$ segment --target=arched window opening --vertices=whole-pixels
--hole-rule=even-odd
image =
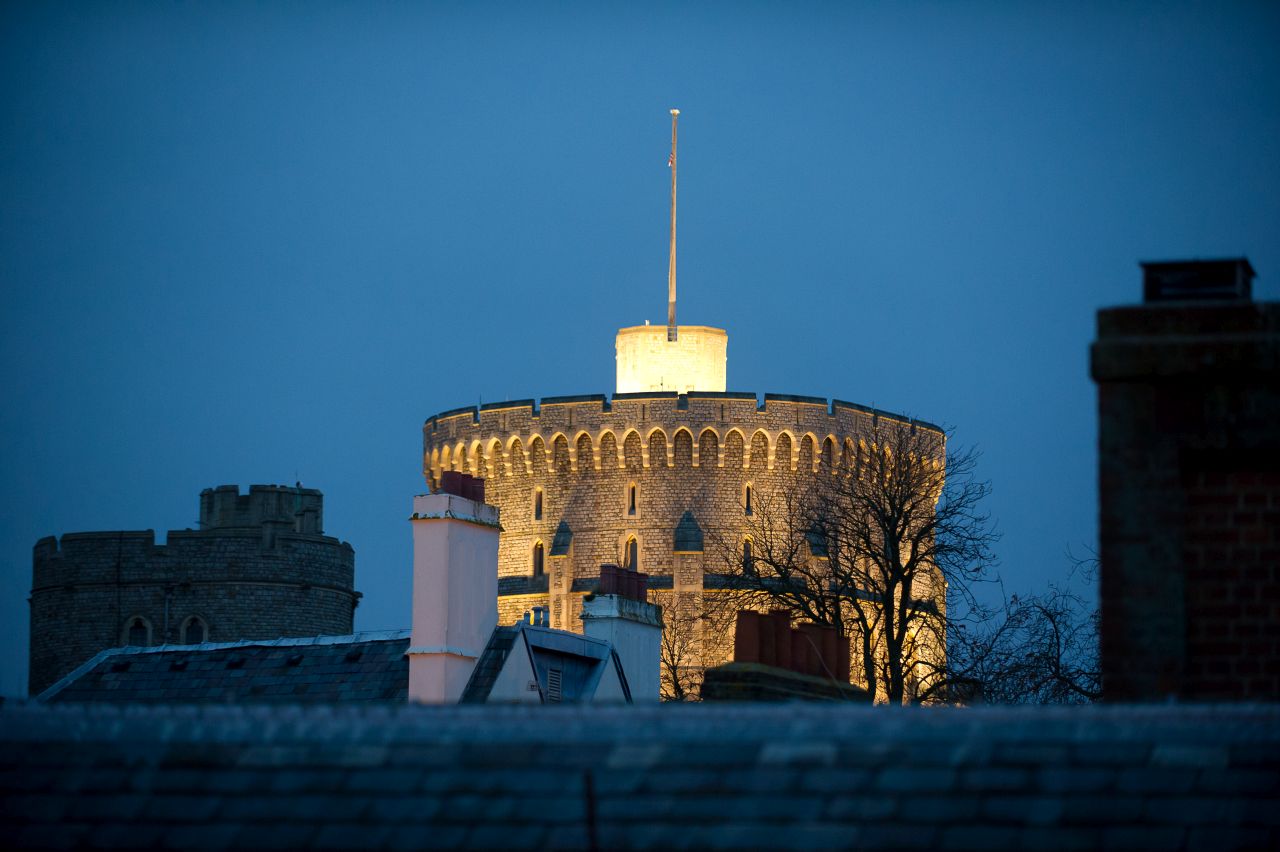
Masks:
[[[138,615],[128,621],[125,635],[126,645],[133,647],[145,647],[150,645],[150,627],[146,620]]]
[[[753,485],[747,484],[744,490],[744,514],[750,517],[753,513]]]
[[[532,555],[532,575],[535,577],[541,577],[544,573],[544,547],[542,542],[539,541],[534,544]]]
[[[637,511],[637,485],[633,483],[628,486],[627,511],[628,515],[634,516]]]
[[[624,553],[624,567],[635,572],[639,570],[638,555],[638,541],[633,535],[627,541]]]
[[[755,569],[752,546],[752,542],[750,538],[745,538],[743,542],[742,551],[742,570],[745,575],[755,575]]]
[[[192,616],[185,621],[182,627],[180,638],[181,644],[200,644],[208,641],[208,628],[203,619],[197,616]]]
[[[543,490],[537,487],[534,494],[533,517],[534,521],[539,521],[543,519]]]

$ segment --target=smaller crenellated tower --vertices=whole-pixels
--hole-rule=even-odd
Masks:
[[[71,533],[42,539],[34,546],[30,620],[31,628],[29,690],[34,696],[104,649],[130,645],[187,644],[351,633],[359,593],[354,590],[354,552],[350,544],[323,534],[323,495],[319,490],[276,485],[253,485],[245,495],[233,484],[204,490],[200,496],[199,529],[169,532],[165,545],[157,545],[152,530]]]

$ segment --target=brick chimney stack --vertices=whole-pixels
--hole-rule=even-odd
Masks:
[[[1100,310],[1091,371],[1098,386],[1101,590],[1103,688],[1108,700],[1221,699],[1276,700],[1280,693],[1280,515],[1280,303],[1251,301],[1252,266],[1243,259],[1144,263],[1144,304]]]
[[[408,654],[410,663],[409,700],[419,702],[450,703],[458,700],[497,622],[497,558],[500,527],[498,508],[484,504],[484,481],[462,474],[443,477],[439,493],[415,496],[411,520],[414,541],[411,642]]]

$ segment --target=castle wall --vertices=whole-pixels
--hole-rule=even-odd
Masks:
[[[444,470],[461,470],[486,479],[486,500],[501,509],[499,621],[510,624],[533,605],[549,606],[553,627],[579,631],[580,597],[589,590],[603,563],[626,563],[626,540],[637,539],[640,571],[651,575],[650,588],[669,590],[675,604],[688,604],[703,592],[706,574],[724,573],[726,555],[739,547],[746,528],[745,487],[751,485],[758,500],[853,464],[861,441],[882,421],[910,427],[912,420],[853,404],[808,397],[767,395],[762,406],[751,393],[644,393],[567,397],[494,404],[452,411],[430,418],[424,426],[424,474],[433,488]],[[676,552],[674,531],[687,510],[703,531],[703,551]],[[561,522],[567,524],[573,539],[563,556],[554,547]],[[543,545],[545,578],[533,578],[534,547]],[[537,491],[542,491],[542,518],[534,518]],[[635,511],[629,504],[629,488],[636,487]],[[938,429],[916,421],[917,428]]]
[[[156,545],[153,531],[85,532],[41,539],[34,548],[30,620],[31,624],[30,693],[37,694],[101,650],[128,644],[126,624],[135,616],[142,616],[151,627],[150,645],[181,642],[182,625],[193,615],[207,624],[207,641],[217,642],[351,633],[358,594],[354,589],[354,553],[351,545],[320,533],[320,492],[255,485],[247,496],[230,485],[201,494],[201,517],[208,529],[169,532],[167,545]],[[221,504],[220,514],[212,512],[215,501]]]

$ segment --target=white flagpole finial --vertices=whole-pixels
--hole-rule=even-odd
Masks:
[[[671,152],[668,163],[671,169],[671,219],[669,277],[668,330],[667,338],[670,343],[677,339],[676,310],[676,190],[676,145],[677,141],[676,128],[679,110],[672,108],[670,112],[672,119]]]

